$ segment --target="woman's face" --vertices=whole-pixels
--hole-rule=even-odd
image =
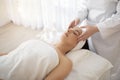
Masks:
[[[66,31],[62,36],[61,40],[63,41],[61,42],[71,47],[72,48],[73,48],[77,45],[78,41],[77,40],[78,36],[82,33],[82,30],[78,27],[73,27],[75,28],[71,28]]]

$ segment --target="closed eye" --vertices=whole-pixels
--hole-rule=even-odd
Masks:
[[[77,36],[77,34],[74,30],[73,33],[73,34]]]

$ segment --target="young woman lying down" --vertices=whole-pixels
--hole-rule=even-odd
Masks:
[[[9,53],[6,55],[1,54],[0,59],[0,79],[7,80],[64,80],[64,79],[70,72],[72,68],[72,63],[70,59],[65,56],[65,54],[66,54],[76,46],[78,42],[77,39],[78,37],[82,32],[81,28],[75,27],[67,30],[61,37],[60,41],[53,45],[47,43],[39,40],[30,40],[21,44],[21,45],[14,50]]]

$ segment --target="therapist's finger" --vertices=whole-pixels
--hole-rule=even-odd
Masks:
[[[85,35],[80,37],[79,36],[78,41],[83,41],[87,39],[88,37],[88,35]]]
[[[79,41],[84,40],[85,40],[91,35],[87,32],[89,31],[86,31],[82,33],[78,38]]]
[[[78,41],[79,41],[85,40],[86,36],[86,33],[85,32],[83,33],[78,37]]]
[[[73,28],[75,25],[75,20],[71,22],[68,28]]]
[[[78,41],[82,41],[86,40],[86,39],[85,35],[84,37],[78,38]]]
[[[76,19],[75,22],[75,26],[79,24],[80,20],[78,19]]]

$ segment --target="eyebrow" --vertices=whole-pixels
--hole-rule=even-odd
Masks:
[[[73,30],[73,31],[77,36],[81,34],[80,33],[79,30]],[[77,31],[77,35],[76,33]]]

